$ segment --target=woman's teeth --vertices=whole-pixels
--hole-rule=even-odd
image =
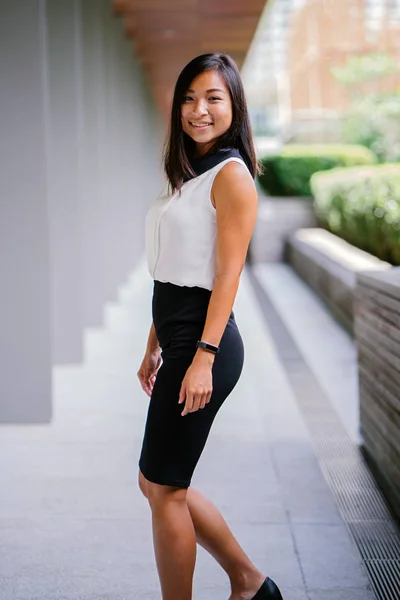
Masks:
[[[198,124],[190,123],[191,125],[192,126],[199,129],[204,129],[211,125],[211,123]]]

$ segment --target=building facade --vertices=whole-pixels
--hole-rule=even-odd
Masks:
[[[309,131],[311,136],[334,138],[338,135],[338,120],[343,111],[347,109],[351,101],[349,89],[334,78],[332,74],[332,67],[343,67],[351,56],[360,56],[375,52],[385,53],[400,62],[400,2],[396,0],[309,0],[292,17],[288,42],[288,75],[290,94],[290,111],[295,133],[299,137]],[[365,85],[365,91],[383,92],[391,90],[400,85],[400,75],[389,75],[379,79],[373,79]]]

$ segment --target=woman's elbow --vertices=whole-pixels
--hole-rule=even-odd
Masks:
[[[225,267],[217,268],[215,274],[215,279],[220,281],[224,281],[232,283],[240,281],[239,280],[244,267],[244,263],[242,264],[230,265],[229,267]]]

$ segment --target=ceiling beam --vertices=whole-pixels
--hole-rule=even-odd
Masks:
[[[241,68],[258,23],[259,18],[267,0],[113,0],[113,9],[123,17],[126,36],[132,39],[135,51],[142,66],[145,71],[157,103],[165,115],[169,114],[171,100],[176,79],[182,69],[191,59],[200,54],[210,52],[227,52]]]

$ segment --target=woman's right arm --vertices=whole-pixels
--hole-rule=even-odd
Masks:
[[[154,323],[152,323],[149,334],[145,355],[141,365],[137,374],[142,388],[148,396],[151,396],[158,370],[161,364],[161,349],[155,331]]]
[[[152,323],[148,338],[146,353],[152,353],[160,349],[159,343],[157,338],[155,329],[154,325],[154,321]]]

